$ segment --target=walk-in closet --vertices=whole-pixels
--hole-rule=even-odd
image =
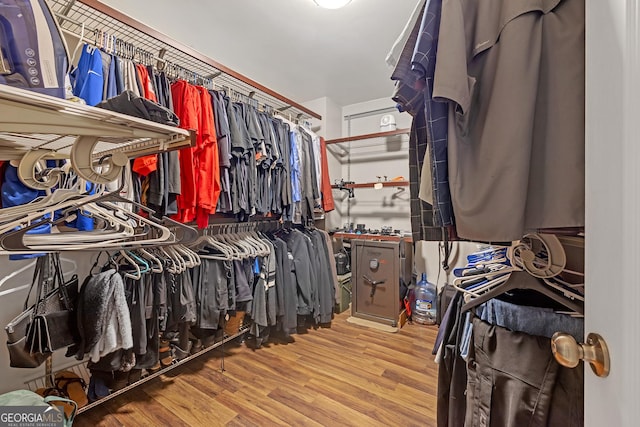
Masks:
[[[636,426],[640,417],[640,376],[636,362],[639,289],[635,269],[640,252],[639,188],[640,10],[639,0],[287,0],[249,1],[0,0],[0,316],[7,342],[0,350],[0,426],[325,426],[552,427]]]

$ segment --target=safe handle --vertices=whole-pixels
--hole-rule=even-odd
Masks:
[[[370,284],[371,284],[372,288],[371,287],[370,297],[373,297],[375,293],[377,286],[385,283],[386,279],[381,280],[377,281],[373,280],[367,276],[363,274],[362,278]]]

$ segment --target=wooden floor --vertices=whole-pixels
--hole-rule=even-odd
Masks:
[[[220,350],[216,349],[174,370],[167,376],[156,379],[78,416],[73,426],[270,426],[274,425],[353,426],[435,426],[437,370],[431,351],[437,330],[433,327],[407,324],[397,333],[388,333],[350,324],[346,312],[337,316],[330,328],[316,329],[295,337],[296,342],[291,344],[272,344],[255,351],[243,345],[225,347],[225,372],[221,372]]]

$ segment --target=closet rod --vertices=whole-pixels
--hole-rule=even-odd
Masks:
[[[321,120],[322,116],[317,113],[290,99],[243,75],[204,55],[192,48],[124,14],[119,11],[96,0],[76,0],[86,5],[131,27],[148,35],[161,42],[171,46],[196,59],[205,63],[242,82],[303,112],[314,118]]]
[[[410,129],[406,128],[404,129],[400,129],[388,131],[367,134],[359,135],[328,140],[324,143],[329,144],[333,144],[342,143],[375,138],[392,136],[399,135],[408,134],[410,131]]]
[[[176,368],[217,348],[243,335],[250,330],[247,326],[239,330],[239,332],[229,336],[225,336],[222,340],[198,352],[176,362],[127,386],[93,402],[83,407],[78,409],[78,414],[85,412],[108,401],[129,391]]]

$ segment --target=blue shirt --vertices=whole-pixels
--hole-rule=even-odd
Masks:
[[[298,155],[297,144],[297,139],[295,131],[290,131],[290,160],[291,172],[292,194],[292,198],[293,202],[301,202],[300,176],[300,160]]]
[[[89,106],[94,106],[103,100],[103,91],[104,87],[102,57],[100,51],[92,46],[85,44],[77,66],[71,73],[73,90],[73,94],[84,100]]]
[[[29,187],[23,184],[18,177],[17,168],[11,165],[7,165],[1,188],[2,207],[7,208],[27,204],[46,193]],[[51,225],[48,221],[47,223],[36,227],[28,231],[27,234],[47,234],[51,232]],[[40,253],[38,254],[22,254],[10,255],[10,260],[17,260],[38,257],[45,254]],[[43,215],[43,219],[47,219],[51,216],[47,215]]]

